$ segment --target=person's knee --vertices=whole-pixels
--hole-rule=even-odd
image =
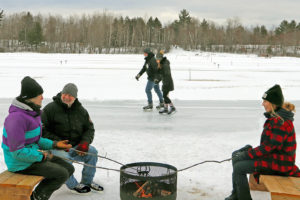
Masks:
[[[68,169],[63,167],[59,168],[60,169],[56,171],[56,179],[61,180],[62,184],[63,183],[73,174],[75,169],[74,168],[73,166],[69,168]],[[72,172],[71,174],[69,173]]]
[[[152,88],[148,87],[146,87],[145,90],[146,93],[151,93]]]
[[[89,146],[89,153],[91,153],[97,155],[98,155],[98,151],[97,150],[94,146],[90,145]]]

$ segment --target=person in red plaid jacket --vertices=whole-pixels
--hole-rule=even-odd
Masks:
[[[253,173],[258,183],[260,173],[264,174],[286,176],[295,176],[300,177],[300,172],[298,168],[295,164],[296,154],[296,136],[293,123],[295,107],[292,103],[284,102],[284,99],[280,85],[275,85],[265,92],[262,98],[263,100],[262,106],[263,105],[266,112],[264,114],[267,119],[264,125],[264,128],[261,137],[260,145],[254,149],[250,144],[232,153],[232,159],[233,171],[232,175],[233,189],[231,195],[224,200],[252,200],[248,183],[247,174]]]

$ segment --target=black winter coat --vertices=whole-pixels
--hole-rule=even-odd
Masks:
[[[91,144],[93,140],[95,131],[94,126],[91,120],[87,111],[81,104],[77,98],[70,108],[65,104],[61,100],[61,93],[60,93],[53,97],[53,101],[44,107],[42,114],[43,132],[43,137],[49,138],[49,139],[58,141],[63,140],[69,140],[69,143],[73,146],[78,145],[81,141],[85,141]]]
[[[146,58],[145,56],[145,62],[142,69],[140,69],[142,70],[138,73],[141,77],[142,75],[146,70],[146,72],[148,76],[148,80],[153,81],[154,81],[155,78],[157,73],[158,73],[157,69],[157,65],[156,60],[153,53],[151,51]]]
[[[161,67],[158,72],[159,72],[159,76],[160,75],[158,79],[160,80],[161,79],[163,84],[162,87],[162,91],[173,91],[174,89],[174,85],[171,73],[170,64],[169,60],[165,57],[163,57],[163,58],[160,62]]]

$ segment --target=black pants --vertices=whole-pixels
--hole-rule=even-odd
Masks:
[[[168,90],[163,90],[163,96],[164,102],[165,104],[169,104],[172,103],[170,97],[169,99],[168,95],[170,91]]]
[[[240,161],[234,164],[233,167],[232,179],[233,187],[233,193],[236,193],[238,198],[238,200],[252,200],[250,193],[250,191],[248,181],[247,174],[251,174],[251,173],[255,172],[254,162],[256,161],[252,160],[243,160],[245,161]]]
[[[39,199],[44,200],[48,200],[54,191],[55,191],[60,188],[73,173],[74,171],[74,167],[70,164],[60,158],[54,156],[52,160],[50,161],[33,163],[31,166],[26,169],[21,171],[17,171],[16,173],[18,173],[30,175],[34,175],[43,176],[44,178],[39,184],[34,191],[35,195]]]

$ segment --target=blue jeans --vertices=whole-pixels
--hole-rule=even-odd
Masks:
[[[68,152],[61,150],[51,150],[51,152],[55,155],[60,157],[64,157],[69,159],[81,162],[83,162],[86,164],[93,165],[91,166],[96,166],[96,165],[98,158],[97,156],[90,155],[80,156],[73,150],[72,149]],[[82,176],[80,184],[81,183],[87,185],[91,184],[93,180],[96,170],[96,168],[92,167],[84,166],[82,172]],[[72,189],[78,185],[78,181],[75,179],[74,175],[71,175],[69,179],[66,182],[67,187],[70,189]],[[97,155],[98,153],[95,147],[89,145],[89,153],[95,154]],[[73,148],[76,149],[77,145]]]
[[[146,94],[147,94],[148,102],[149,104],[153,104],[152,95],[151,89],[152,91],[153,87],[159,99],[160,103],[163,103],[163,96],[159,87],[159,84],[155,84],[154,81],[148,80],[145,90]]]

